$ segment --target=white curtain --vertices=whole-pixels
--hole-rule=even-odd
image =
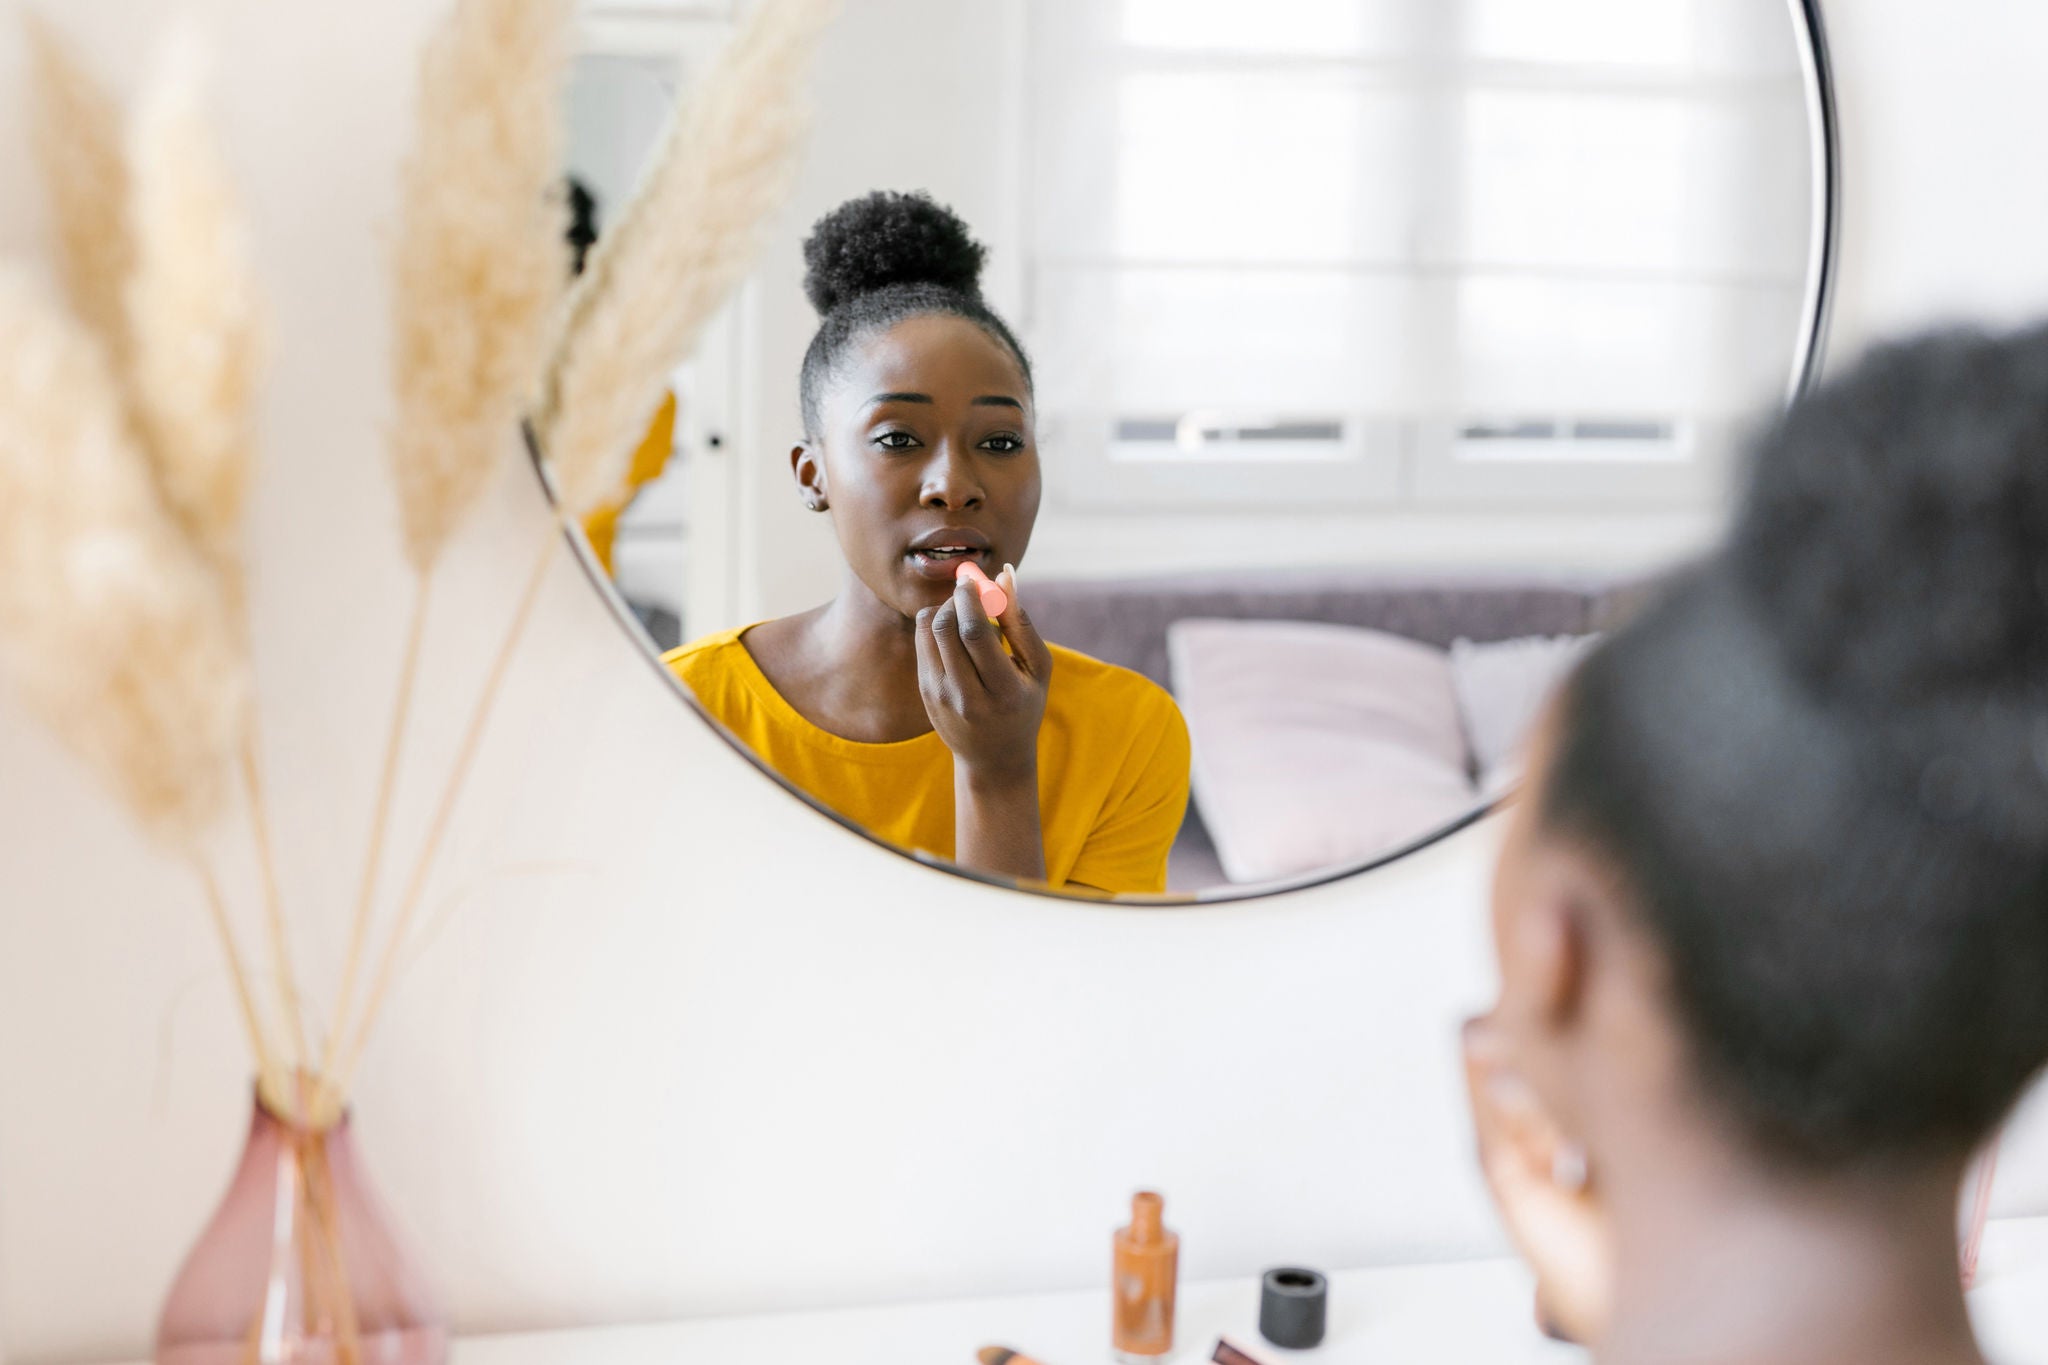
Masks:
[[[1734,419],[1783,393],[1795,342],[1806,269],[1810,190],[1806,115],[1793,22],[1784,0],[1030,0],[1033,91],[1028,333],[1041,367],[1041,403],[1062,450],[1086,467],[1139,458],[1266,460],[1272,498],[1287,498],[1291,471],[1336,459],[1395,460],[1406,468],[1357,485],[1377,498],[1478,495],[1520,487],[1487,467],[1533,460],[1559,466],[1558,488],[1712,497],[1715,479],[1648,466],[1716,463]],[[1291,422],[1296,440],[1214,441],[1216,434],[1269,432]]]

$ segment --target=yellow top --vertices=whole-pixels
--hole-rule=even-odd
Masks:
[[[623,491],[587,515],[584,524],[586,536],[598,561],[608,575],[616,574],[613,557],[617,526],[621,515],[643,486],[661,476],[672,453],[678,405],[673,391],[665,395],[630,463]]]
[[[1169,693],[1141,675],[1062,647],[1050,646],[1055,661],[1038,745],[1041,825],[1048,882],[1116,894],[1162,893],[1166,885],[1167,855],[1181,825],[1188,798],[1190,749],[1186,726]],[[861,743],[827,732],[808,720],[775,690],[741,640],[745,628],[710,636],[669,652],[663,660],[714,717],[788,781],[887,842],[951,860],[955,850],[953,756],[936,732],[894,743]]]

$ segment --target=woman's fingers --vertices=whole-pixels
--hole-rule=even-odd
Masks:
[[[1017,652],[1017,656],[1031,676],[1042,684],[1049,678],[1052,670],[1052,656],[1018,596],[1014,568],[1006,565],[1001,577],[1010,600],[1001,622],[1003,631]]]
[[[958,595],[938,607],[932,616],[931,631],[952,696],[959,698],[968,689],[983,690],[980,675],[971,656],[961,638]]]
[[[1464,1027],[1463,1054],[1480,1164],[1507,1228],[1539,1280],[1539,1309],[1548,1330],[1582,1344],[1598,1333],[1607,1316],[1610,1272],[1605,1222],[1587,1178],[1583,1153],[1571,1147],[1534,1092],[1508,1064],[1498,1035],[1490,1021],[1476,1018]]]
[[[1470,1111],[1473,1119],[1478,1161],[1483,1171],[1491,1178],[1494,1154],[1500,1144],[1500,1130],[1505,1121],[1494,1087],[1499,1061],[1497,1041],[1487,1020],[1475,1017],[1464,1024],[1461,1037],[1461,1050]]]
[[[935,608],[926,608],[918,612],[914,633],[921,691],[928,700],[942,692],[946,676],[944,664],[934,633]]]
[[[1503,1065],[1491,1026],[1484,1020],[1473,1020],[1464,1027],[1465,1069],[1481,1167],[1510,1219],[1539,1183],[1548,1184],[1552,1167],[1542,1154],[1554,1151],[1560,1142],[1525,1083]]]
[[[952,601],[960,639],[980,678],[989,692],[998,697],[1011,697],[1018,685],[1017,668],[1004,648],[1001,628],[986,615],[977,586],[963,576],[958,585]]]

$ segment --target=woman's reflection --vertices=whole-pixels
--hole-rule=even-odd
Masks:
[[[955,216],[921,195],[877,193],[847,203],[820,221],[805,245],[806,291],[823,318],[801,369],[804,440],[790,458],[806,506],[830,514],[846,566],[838,595],[817,609],[695,641],[665,658],[711,713],[788,780],[886,840],[985,871],[1073,890],[1115,894],[1164,892],[1167,858],[1187,805],[1190,748],[1185,726],[1169,694],[1144,677],[1040,640],[1007,567],[1023,561],[1042,495],[1031,373],[1023,348],[978,292],[984,251]],[[1009,607],[992,621],[962,568],[970,562],[1009,588]]]

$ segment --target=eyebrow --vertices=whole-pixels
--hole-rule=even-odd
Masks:
[[[888,392],[875,395],[869,400],[868,406],[873,407],[893,403],[907,403],[931,405],[936,401],[929,395],[909,392]],[[987,395],[973,399],[971,406],[992,406],[1012,408],[1021,412],[1024,404],[1014,398],[1000,395]]]

